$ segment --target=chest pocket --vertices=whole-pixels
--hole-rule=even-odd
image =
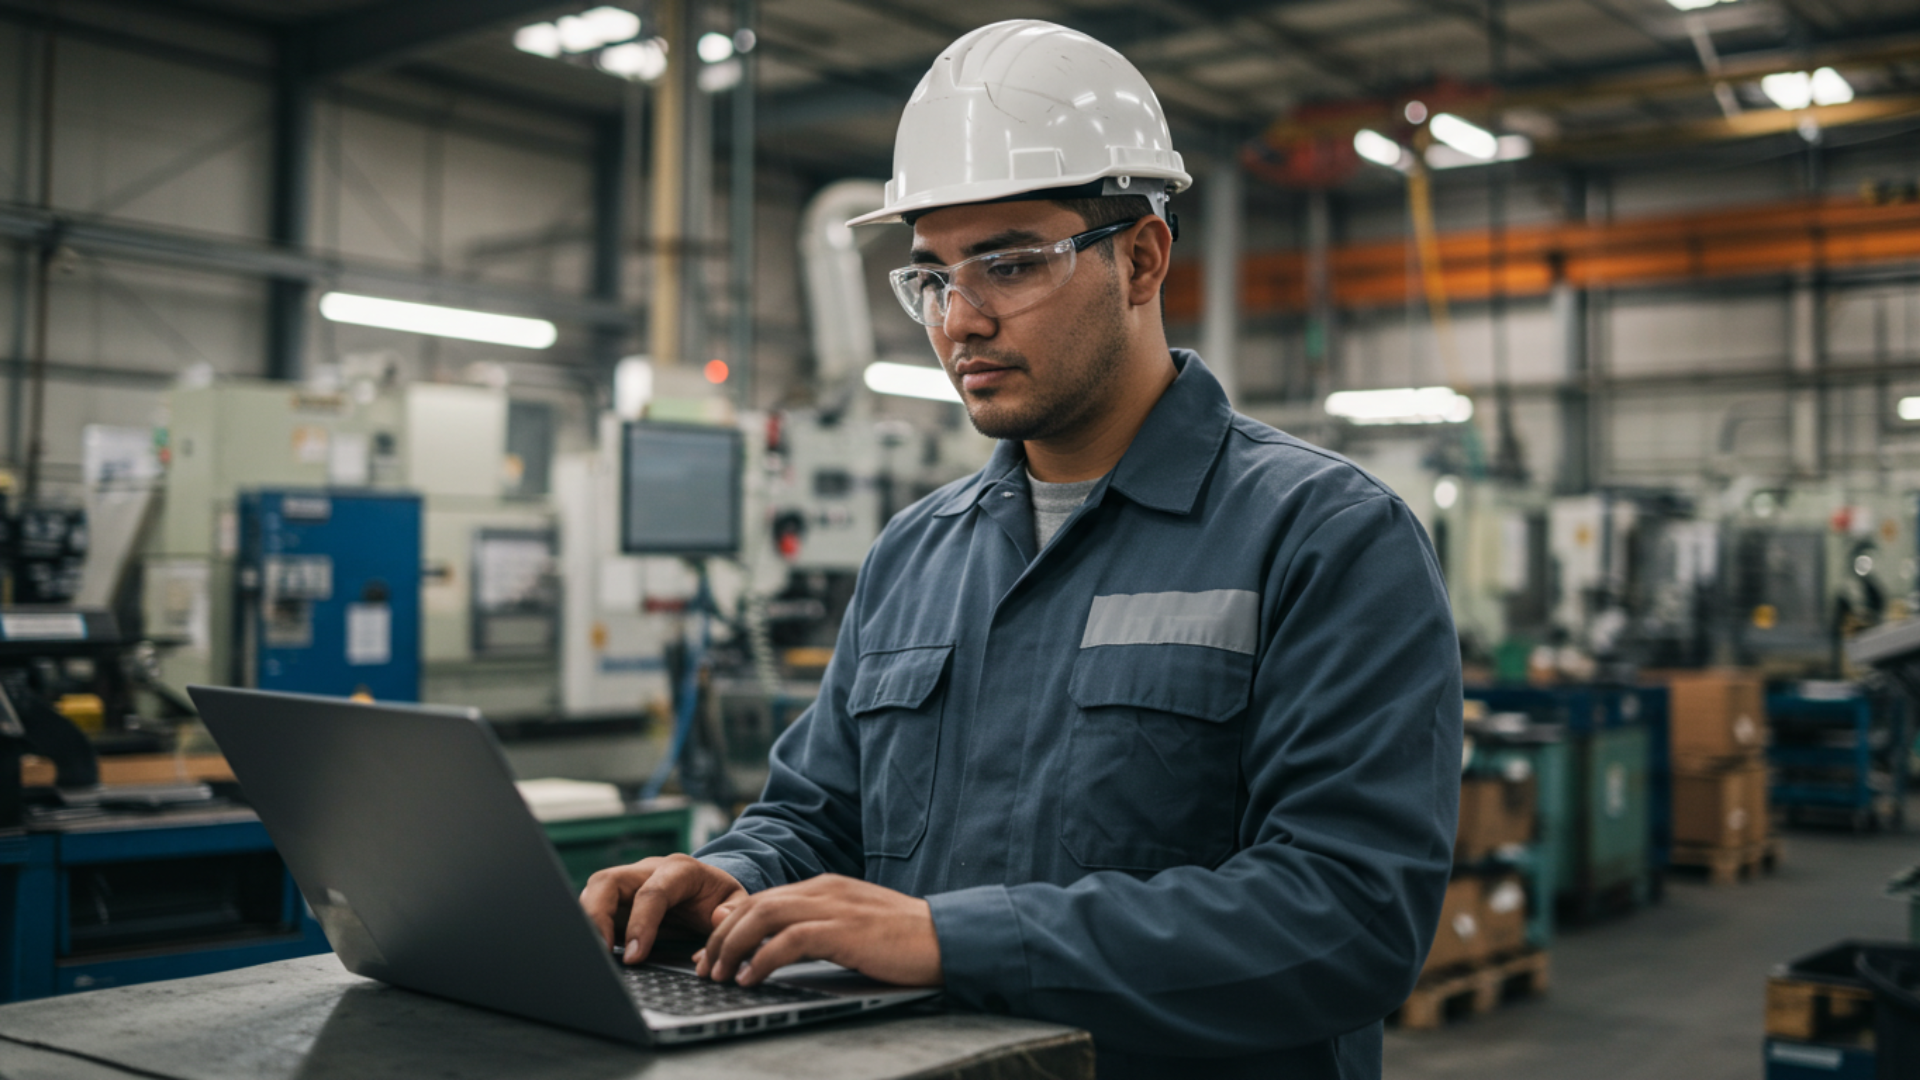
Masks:
[[[1077,863],[1086,868],[1155,871],[1178,865],[1216,865],[1235,848],[1240,717],[1249,702],[1253,655],[1211,647],[1177,644],[1087,646],[1078,652],[1068,691],[1076,707],[1071,732],[1061,842]]]
[[[847,707],[859,731],[862,826],[866,854],[871,857],[909,858],[924,833],[935,772],[944,694],[940,692],[952,650],[951,644],[880,651],[860,656]]]

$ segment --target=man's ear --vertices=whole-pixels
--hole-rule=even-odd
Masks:
[[[1115,253],[1120,262],[1129,306],[1143,306],[1157,302],[1170,267],[1172,235],[1165,221],[1159,217],[1150,215],[1131,229],[1115,238]]]

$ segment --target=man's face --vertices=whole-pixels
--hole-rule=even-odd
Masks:
[[[997,439],[1042,440],[1079,430],[1104,412],[1120,392],[1114,375],[1126,347],[1123,299],[1115,266],[1098,245],[1079,254],[1072,279],[1033,307],[997,320],[983,315],[959,293],[952,293],[944,325],[928,327],[930,341],[960,394],[974,426],[983,434]],[[915,222],[912,258],[917,263],[946,266],[986,252],[1053,243],[1087,229],[1079,215],[1044,201],[943,208]]]

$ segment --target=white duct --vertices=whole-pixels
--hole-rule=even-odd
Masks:
[[[845,224],[849,219],[884,206],[884,185],[881,181],[849,179],[829,184],[810,201],[803,215],[799,244],[819,383],[824,390],[857,380],[877,357],[861,248],[887,231],[869,228],[857,233]]]

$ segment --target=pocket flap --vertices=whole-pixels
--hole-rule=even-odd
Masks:
[[[1103,645],[1080,649],[1068,688],[1071,698],[1082,708],[1125,706],[1152,709],[1213,722],[1223,722],[1245,709],[1249,700],[1254,658],[1248,654],[1203,646],[1158,644],[1150,645]]]
[[[853,685],[849,695],[849,714],[856,715],[886,709],[917,709],[927,701],[937,687],[953,648],[950,644],[874,652],[860,657]]]

